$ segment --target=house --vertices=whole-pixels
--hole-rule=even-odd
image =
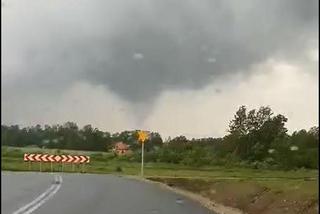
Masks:
[[[131,151],[129,147],[130,147],[130,146],[122,142],[119,142],[115,143],[115,145],[113,149],[113,152],[118,155],[126,155],[131,154],[132,151]]]

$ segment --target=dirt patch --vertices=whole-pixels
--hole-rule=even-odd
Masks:
[[[206,203],[212,203],[214,208],[218,204],[222,206],[235,208],[238,210],[217,210],[211,209],[219,213],[241,213],[240,210],[244,213],[253,214],[261,213],[262,214],[278,214],[282,213],[291,214],[298,214],[303,213],[310,214],[314,214],[318,213],[318,196],[314,194],[308,194],[302,191],[298,188],[285,189],[271,188],[251,180],[210,180],[196,179],[174,178],[149,178],[150,180],[163,183],[170,187],[172,189],[181,190],[201,196],[203,201],[207,200]]]

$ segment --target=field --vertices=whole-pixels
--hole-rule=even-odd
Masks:
[[[264,170],[244,168],[227,168],[215,166],[210,166],[197,168],[187,167],[182,165],[162,163],[145,163],[144,176],[151,180],[164,183],[171,186],[199,194],[216,202],[229,206],[239,208],[249,213],[317,213],[318,207],[318,171],[302,169],[293,171]],[[120,159],[115,157],[112,153],[72,151],[44,150],[37,148],[24,148],[2,147],[1,166],[1,170],[24,171],[40,171],[40,163],[27,163],[23,161],[23,154],[26,152],[37,152],[53,154],[59,153],[78,154],[83,154],[90,155],[91,159],[90,163],[85,165],[59,164],[53,164],[51,169],[51,163],[41,163],[41,171],[50,171],[77,172],[84,171],[87,173],[93,173],[127,175],[137,176],[140,172],[140,163]]]

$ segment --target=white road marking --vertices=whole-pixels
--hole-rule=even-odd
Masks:
[[[13,213],[14,214],[30,214],[37,209],[47,201],[60,189],[62,182],[63,181],[61,176],[59,175],[57,176],[55,176],[55,183],[58,182],[59,182],[58,184],[54,184],[49,187],[46,191],[36,198],[31,202],[22,207]]]

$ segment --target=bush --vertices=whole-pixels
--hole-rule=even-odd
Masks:
[[[188,166],[192,165],[194,161],[191,157],[185,157],[181,162],[181,164]]]
[[[256,169],[270,169],[271,167],[272,166],[265,161],[255,161],[250,164],[251,168]]]
[[[122,172],[123,171],[121,167],[119,166],[117,166],[115,170],[117,172]]]
[[[104,158],[102,153],[93,153],[95,154],[91,154],[90,156],[92,160],[99,161],[104,161]]]
[[[116,157],[112,154],[111,154],[95,153],[90,155],[91,159],[91,160],[96,161],[100,161],[102,162],[111,160],[115,158]]]
[[[247,161],[240,161],[238,164],[238,166],[243,167],[249,167],[250,165],[251,164]]]
[[[123,161],[128,161],[132,160],[133,154],[129,154],[125,155],[121,155],[123,156],[119,155],[115,156],[116,160]]]
[[[158,157],[156,153],[154,152],[148,152],[144,154],[144,158],[145,162],[156,162],[157,161],[157,157]]]
[[[5,151],[6,152],[1,154],[4,156],[8,156],[16,158],[21,158],[23,159],[24,152],[22,150],[18,149],[9,149]]]
[[[4,156],[6,156],[9,152],[8,153],[8,148],[6,147],[2,147],[1,151],[1,155]]]

